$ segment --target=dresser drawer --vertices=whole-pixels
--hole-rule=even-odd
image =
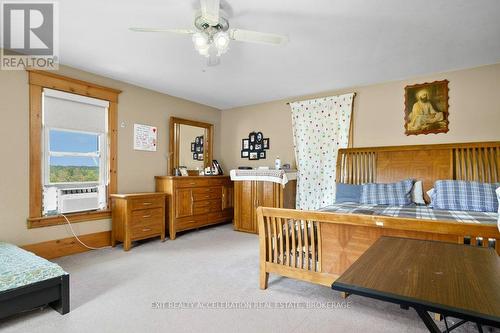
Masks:
[[[197,187],[208,186],[209,184],[209,179],[199,179],[201,178],[193,179],[189,179],[189,177],[185,177],[188,179],[179,179],[175,181],[175,187],[178,188]]]
[[[209,179],[209,182],[210,186],[220,186],[224,185],[228,183],[228,180],[223,178],[216,178],[214,179]]]
[[[222,188],[220,187],[208,187],[204,188],[194,188],[192,191],[193,197],[193,201],[197,201],[215,199],[222,198]]]
[[[213,200],[198,201],[193,203],[193,215],[205,214],[211,212],[220,212],[222,209],[222,204],[221,200],[217,199]]]
[[[207,215],[208,219],[214,223],[220,223],[218,222],[228,221],[233,219],[233,214],[225,211],[223,212],[212,212]]]
[[[149,235],[157,234],[161,233],[162,229],[162,224],[164,223],[163,212],[163,208],[155,208],[153,209],[149,209],[137,210],[132,212],[130,230],[132,239],[145,237]]]
[[[147,197],[141,198],[131,199],[130,204],[131,210],[144,209],[148,208],[163,207],[165,203],[165,197],[163,196],[150,196],[152,197]]]
[[[163,208],[155,208],[153,209],[144,209],[132,211],[131,215],[131,226],[133,227],[139,225],[151,224],[153,222],[161,225],[161,221],[163,218]]]
[[[162,231],[162,227],[160,223],[156,223],[152,224],[142,225],[135,226],[131,228],[131,238],[132,240],[141,238],[145,238],[149,236],[158,235],[160,235]]]
[[[175,229],[178,230],[184,230],[197,228],[206,225],[208,221],[206,215],[199,215],[201,216],[196,216],[185,218],[177,219],[175,225]]]

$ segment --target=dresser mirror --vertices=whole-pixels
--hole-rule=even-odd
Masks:
[[[176,169],[185,167],[189,175],[197,175],[199,171],[211,165],[212,158],[213,124],[173,117],[170,120],[169,160],[168,175],[175,175]]]

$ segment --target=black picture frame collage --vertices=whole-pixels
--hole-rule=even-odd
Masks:
[[[191,151],[193,154],[193,160],[202,161],[204,160],[204,136],[200,136],[196,137],[194,142],[191,142]]]
[[[266,150],[269,150],[270,146],[270,138],[264,138],[263,133],[259,131],[260,132],[253,132],[249,133],[248,138],[242,139],[241,158],[247,158],[250,160],[255,160],[266,159]]]

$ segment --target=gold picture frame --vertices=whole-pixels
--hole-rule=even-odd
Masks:
[[[411,85],[405,87],[405,135],[414,135],[434,133],[447,133],[449,124],[448,118],[449,112],[449,95],[448,80],[444,80],[427,83]]]

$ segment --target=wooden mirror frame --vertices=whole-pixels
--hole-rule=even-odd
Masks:
[[[187,125],[197,127],[205,128],[204,143],[204,168],[212,165],[213,147],[213,124],[197,121],[174,117],[171,117],[169,127],[170,128],[169,135],[169,149],[168,156],[169,154],[167,172],[168,175],[174,175],[174,169],[179,166],[179,149],[180,125]]]

